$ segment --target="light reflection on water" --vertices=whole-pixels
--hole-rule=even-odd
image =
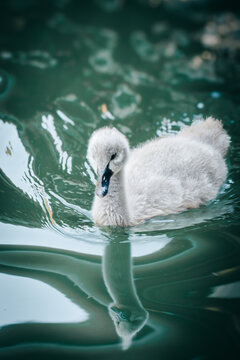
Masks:
[[[165,12],[164,22],[154,14],[145,17],[145,10],[153,7],[153,2],[148,2],[143,9],[140,1],[131,6],[123,1],[94,2],[99,11],[91,18],[80,11],[76,12],[72,1],[62,1],[61,13],[55,9],[38,23],[32,33],[44,33],[37,46],[25,28],[29,15],[20,12],[19,18],[8,24],[18,40],[18,34],[28,35],[25,45],[16,43],[9,33],[10,46],[0,50],[0,220],[0,279],[3,296],[0,301],[0,355],[24,359],[39,356],[63,358],[122,358],[127,354],[133,358],[169,359],[184,358],[228,358],[237,353],[239,289],[239,135],[239,109],[234,95],[238,85],[236,74],[233,82],[228,80],[230,64],[215,51],[228,51],[233,62],[237,53],[237,44],[219,17],[213,27],[207,15],[204,25],[176,25]],[[208,115],[219,117],[232,138],[232,145],[228,155],[229,175],[217,198],[199,209],[176,215],[153,219],[130,229],[97,228],[93,225],[90,211],[96,179],[86,160],[87,140],[94,129],[107,125],[114,125],[127,136],[133,146],[154,136],[164,136],[175,133],[192,122]],[[239,25],[234,14],[224,17],[233,32]],[[121,17],[121,9],[135,16],[135,22],[128,22]]]
[[[41,203],[41,187],[44,184],[38,179],[36,179],[35,175],[32,169],[32,165],[33,159],[26,151],[20,139],[15,125],[7,123],[5,123],[0,119],[0,142],[1,146],[0,153],[0,162],[1,169],[5,175],[15,186],[21,190],[31,198]],[[17,172],[16,170],[19,165],[19,169]]]
[[[73,304],[59,292],[44,283],[37,280],[33,280],[17,276],[1,274],[0,276],[1,296],[1,304],[2,310],[1,314],[0,327],[12,324],[29,322],[42,323],[48,323],[83,322],[87,320],[89,316],[85,311]],[[19,287],[22,290],[19,292]]]

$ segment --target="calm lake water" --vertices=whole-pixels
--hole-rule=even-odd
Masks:
[[[240,323],[240,267],[239,230],[240,156],[240,19],[237,7],[230,3],[229,7],[221,1],[96,0],[86,1],[57,0],[48,2],[11,0],[1,2],[0,9],[0,325],[0,359],[7,359],[186,359],[238,359],[240,355],[239,343]],[[86,159],[87,140],[96,128],[107,125],[115,126],[127,136],[132,146],[153,137],[176,133],[180,128],[209,115],[221,119],[232,140],[227,159],[229,174],[216,199],[201,208],[176,215],[151,220],[139,226],[128,229],[100,228],[94,226],[90,212],[94,191],[95,177]]]

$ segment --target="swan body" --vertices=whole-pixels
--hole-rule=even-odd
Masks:
[[[97,186],[92,208],[92,213],[95,224],[100,225],[131,226],[139,224],[145,220],[156,216],[172,214],[195,208],[215,198],[221,185],[226,180],[227,169],[224,157],[230,144],[230,139],[219,121],[210,117],[183,129],[178,134],[161,138],[156,138],[140,145],[131,151],[127,138],[116,129],[107,127],[96,130],[92,135],[89,141],[87,157],[91,165],[98,176]]]

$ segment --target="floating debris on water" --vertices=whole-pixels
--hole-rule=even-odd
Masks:
[[[102,104],[99,108],[102,114],[101,113],[101,117],[104,119],[107,119],[114,120],[115,118],[108,109],[106,104]]]
[[[102,114],[105,114],[107,112],[107,108],[106,104],[102,104],[100,107]]]
[[[5,154],[11,156],[12,154],[13,148],[11,142],[9,141],[8,145],[7,145],[5,153],[7,153]]]
[[[51,206],[50,206],[45,193],[44,188],[42,188],[42,191],[44,199],[44,204],[46,209],[51,221],[52,225],[55,226],[56,224],[54,218],[53,220],[53,215],[52,211]]]

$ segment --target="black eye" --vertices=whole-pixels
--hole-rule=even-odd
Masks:
[[[110,160],[114,160],[117,154],[118,153],[116,153],[112,155]]]

